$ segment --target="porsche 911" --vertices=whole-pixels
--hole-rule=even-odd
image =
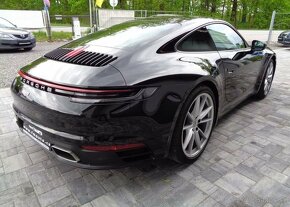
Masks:
[[[11,86],[14,101],[13,106],[20,129],[28,136],[59,159],[79,167],[97,169],[121,167],[147,160],[166,158],[172,159],[180,163],[193,163],[205,150],[218,119],[250,96],[262,99],[266,97],[270,90],[276,67],[276,54],[262,42],[254,40],[250,46],[231,24],[221,20],[202,18],[189,19],[180,17],[156,17],[126,22],[97,32],[71,42],[46,54],[28,65],[20,69]]]

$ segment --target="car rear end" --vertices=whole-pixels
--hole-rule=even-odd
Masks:
[[[156,68],[144,57],[144,53],[155,55],[157,49],[144,50],[156,40],[181,27],[179,22],[167,21],[166,25],[162,19],[155,23],[150,20],[124,23],[92,34],[69,43],[48,53],[41,58],[22,68],[12,85],[12,92],[14,99],[13,105],[17,118],[17,122],[21,130],[46,149],[53,153],[59,158],[81,167],[94,168],[108,168],[124,166],[161,156],[165,157],[170,145],[169,140],[180,104],[187,88],[183,78],[178,87],[173,79],[156,78],[152,80],[151,73],[148,67]],[[132,57],[139,54],[141,57],[134,58]]]
[[[61,159],[75,165],[86,168],[106,168],[119,167],[131,164],[137,161],[151,159],[154,151],[162,151],[162,137],[169,129],[171,124],[159,122],[146,111],[151,100],[154,100],[155,87],[127,87],[121,73],[109,64],[117,60],[117,56],[98,53],[81,49],[65,49],[59,48],[25,67],[20,70],[11,87],[14,102],[13,106],[17,119],[17,123],[21,130],[45,149],[51,152]]]

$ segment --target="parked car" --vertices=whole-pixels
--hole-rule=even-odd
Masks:
[[[285,31],[281,33],[278,37],[278,43],[280,43],[284,45],[290,45],[290,31]]]
[[[34,46],[35,48],[36,43],[35,36],[34,38],[33,34],[25,30],[18,28],[13,24],[6,19],[0,17],[0,50],[22,49],[27,50],[31,50]]]
[[[250,46],[232,25],[224,21],[209,19],[157,18],[153,19],[139,20],[124,23],[92,34],[69,43],[48,53],[20,70],[11,87],[14,100],[13,106],[17,119],[17,123],[22,131],[60,159],[80,167],[89,168],[108,168],[124,166],[148,159],[168,157],[180,163],[192,163],[201,155],[209,141],[213,129],[219,118],[251,95],[261,99],[266,97],[270,90],[276,67],[276,54],[262,42],[255,40]]]

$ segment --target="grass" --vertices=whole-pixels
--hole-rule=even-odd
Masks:
[[[72,26],[71,23],[61,23],[57,22],[53,22],[52,21],[51,26],[67,26],[71,27]]]
[[[72,33],[70,32],[52,32],[52,41],[58,41],[71,40],[72,38]],[[47,38],[46,32],[40,31],[36,32],[33,32],[33,34],[38,42],[40,42],[49,41],[48,36]]]
[[[72,25],[72,23],[68,23],[58,22],[53,22],[52,21],[51,26],[66,26],[71,27]],[[90,23],[88,22],[84,22],[80,21],[81,28],[82,27],[90,27]]]

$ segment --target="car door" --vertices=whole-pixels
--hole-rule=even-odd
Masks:
[[[253,53],[248,45],[238,33],[232,28],[225,24],[219,23],[217,24],[213,24],[206,26],[209,32],[221,57],[222,64],[225,69],[225,97],[228,104],[239,101],[252,92],[253,92],[258,77],[259,71],[261,67],[261,62],[263,55],[257,53]]]

